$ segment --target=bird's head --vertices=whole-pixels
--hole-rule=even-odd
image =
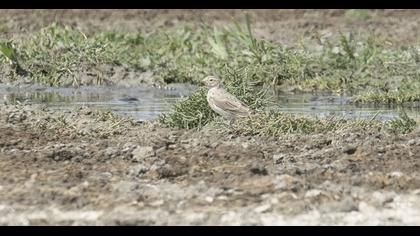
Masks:
[[[215,76],[209,76],[205,77],[202,81],[202,83],[208,87],[209,88],[218,87],[221,83],[219,79]]]

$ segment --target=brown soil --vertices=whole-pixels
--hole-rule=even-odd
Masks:
[[[174,130],[162,127],[156,123],[132,124],[109,136],[75,136],[58,129],[51,132],[41,132],[40,121],[64,115],[60,112],[42,111],[39,107],[25,106],[18,109],[8,106],[2,106],[0,116],[0,224],[37,225],[53,224],[64,225],[180,225],[305,224],[419,224],[420,182],[420,129],[406,135],[393,135],[374,131],[354,130],[350,132],[307,135],[287,135],[274,138],[252,137],[236,137],[217,133],[209,127],[200,131]],[[74,119],[67,125],[81,130],[95,123],[91,114],[82,109],[68,114]]]
[[[365,34],[374,34],[385,38],[397,45],[403,45],[417,43],[420,35],[418,18],[420,17],[420,10],[372,10],[367,18],[346,14],[346,10],[276,10],[247,10],[252,18],[255,35],[274,41],[290,45],[294,44],[302,38],[317,34],[324,35],[336,35],[340,32],[350,32]],[[244,22],[244,10],[2,10],[0,17],[0,26],[3,25],[7,28],[7,32],[15,37],[37,30],[55,21],[61,23],[78,27],[85,33],[112,30],[129,32],[150,31],[163,27],[167,28],[188,24],[197,25],[201,24],[230,25],[234,19]]]

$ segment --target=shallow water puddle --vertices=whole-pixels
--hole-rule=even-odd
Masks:
[[[142,121],[155,119],[161,114],[169,111],[178,100],[194,91],[194,87],[183,85],[171,87],[171,89],[162,89],[151,87],[135,87],[131,88],[119,87],[111,87],[89,86],[77,88],[57,88],[33,86],[22,87],[21,88],[0,86],[0,103],[4,105],[4,102],[12,103],[21,102],[29,102],[35,104],[44,104],[53,109],[62,110],[68,110],[77,107],[84,106],[110,109],[122,115],[131,117],[137,120]]]
[[[0,85],[0,104],[22,102],[28,102],[36,104],[44,104],[53,109],[66,110],[81,106],[87,106],[97,108],[105,108],[110,109],[124,116],[128,116],[140,121],[156,119],[161,114],[170,111],[171,107],[180,99],[190,94],[196,90],[195,86],[180,84],[172,85],[170,89],[162,89],[151,87],[113,87],[89,86],[77,88],[56,88],[37,86],[24,86],[16,87]],[[276,95],[276,102],[270,109],[278,110],[282,112],[308,115],[322,117],[328,116],[333,114],[337,116],[343,116],[350,119],[370,119],[389,120],[398,117],[401,110],[400,108],[374,107],[357,107],[349,103],[349,98],[332,95],[294,94],[287,94],[281,93]],[[420,119],[420,109],[405,109],[405,111],[411,118]]]
[[[324,117],[333,115],[350,119],[375,119],[385,121],[397,118],[403,111],[410,117],[416,119],[420,119],[420,108],[405,108],[397,107],[375,106],[369,105],[371,106],[357,106],[351,103],[349,97],[343,96],[320,94],[322,95],[306,94],[290,94],[280,93],[275,96],[276,100],[276,105],[272,108],[286,113],[290,113],[311,115],[319,117]]]

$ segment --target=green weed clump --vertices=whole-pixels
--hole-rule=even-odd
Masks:
[[[214,120],[216,114],[211,109],[208,104],[206,97],[208,89],[204,88],[200,88],[198,91],[176,104],[171,112],[160,117],[160,122],[170,127],[183,128],[189,129],[194,128],[200,128]],[[266,89],[262,87],[261,88],[253,86],[249,83],[248,75],[246,69],[242,69],[241,71],[229,71],[230,73],[221,77],[226,90],[233,94],[253,109],[260,109],[269,103],[266,96]]]
[[[389,130],[395,133],[401,133],[403,134],[408,133],[414,130],[417,125],[417,122],[413,119],[409,117],[408,116],[405,112],[403,112],[398,119],[393,120],[387,123],[387,126]]]
[[[263,113],[249,119],[245,119],[240,121],[233,126],[227,129],[239,135],[266,136],[278,136],[284,134],[300,134],[323,133],[340,130],[343,130],[351,128],[376,129],[380,129],[383,125],[381,122],[368,120],[350,120],[338,117],[331,116],[330,118],[316,118],[284,113],[271,111]]]
[[[27,71],[22,68],[18,58],[18,56],[12,43],[10,42],[0,42],[0,52],[3,56],[3,60],[4,62],[8,62],[11,66],[15,73],[19,75],[23,75],[23,76],[28,74]],[[0,61],[1,63],[1,59],[0,57]]]
[[[379,93],[369,92],[358,96],[353,102],[356,104],[366,104],[368,103],[372,104],[387,105],[402,105],[407,106],[420,107],[420,88],[416,91],[396,91]]]
[[[208,105],[207,103],[206,96],[207,91],[205,88],[201,88],[201,89],[182,101],[176,104],[173,109],[169,114],[165,114],[160,117],[160,122],[170,127],[182,128],[189,129],[194,128],[201,127],[205,125],[214,119],[215,115]]]
[[[20,52],[28,70],[32,73],[32,78],[35,82],[53,86],[67,85],[70,84],[75,86],[80,85],[80,77],[92,74],[100,79],[100,67],[104,65],[112,63],[112,55],[108,50],[107,42],[98,39],[94,37],[88,37],[82,32],[67,26],[61,26],[57,24],[54,24],[42,29],[36,34],[31,36],[20,44]],[[99,80],[96,84],[100,84]]]
[[[278,112],[265,112],[251,118],[242,120],[232,126],[225,127],[227,131],[232,132],[238,135],[265,136],[271,136],[275,137],[285,134],[307,134],[322,133],[342,131],[355,129],[368,130],[386,131],[394,133],[410,133],[417,125],[415,121],[403,113],[400,118],[386,122],[382,122],[374,120],[350,120],[339,117],[332,116],[328,118],[319,118],[307,117],[291,114],[286,114]]]

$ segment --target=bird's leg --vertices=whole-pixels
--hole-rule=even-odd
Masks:
[[[223,118],[223,122],[227,127],[228,125],[231,129],[233,127],[234,121],[233,119],[229,118],[225,118],[224,120]]]
[[[229,121],[229,125],[232,130],[234,130],[234,125],[236,121],[236,120],[235,118],[231,118]],[[237,136],[233,133],[229,135],[228,134],[228,139],[230,140],[234,138],[235,137]]]

